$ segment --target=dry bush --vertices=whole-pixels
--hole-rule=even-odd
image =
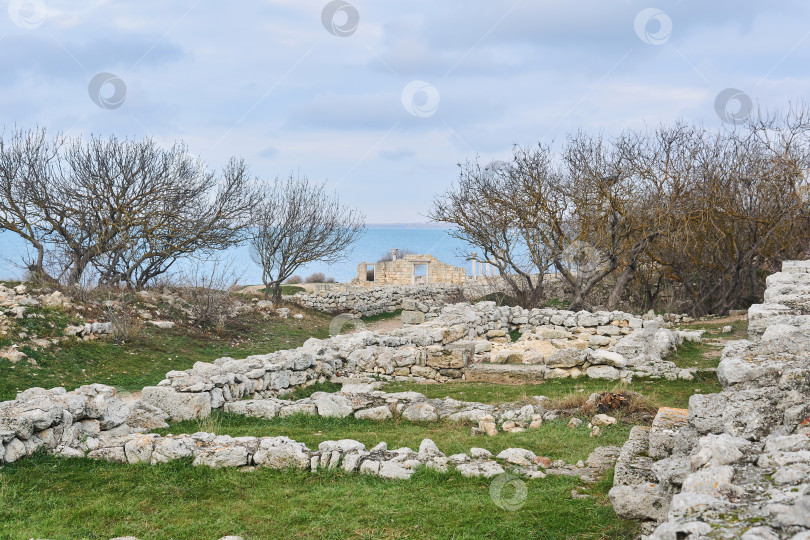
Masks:
[[[303,282],[310,284],[311,283],[324,283],[326,280],[326,275],[320,272],[316,272],[309,275]]]
[[[397,259],[401,259],[408,255],[412,255],[417,253],[412,250],[408,249],[397,249]],[[388,251],[379,258],[377,262],[386,262],[393,261],[393,255],[392,251]]]
[[[564,396],[550,400],[549,409],[556,409],[567,410],[584,408],[586,404],[588,397],[585,393],[570,393]]]
[[[142,329],[142,325],[136,316],[125,306],[120,306],[119,310],[113,306],[105,307],[104,316],[105,320],[112,323],[112,336],[114,340],[124,343],[132,340],[138,336]]]
[[[292,275],[283,283],[288,284],[300,284],[304,281],[303,280],[299,275]]]
[[[226,323],[234,314],[235,298],[229,291],[238,285],[239,277],[228,265],[220,266],[219,262],[215,262],[207,271],[201,264],[196,265],[182,275],[180,281],[182,288],[181,294],[187,303],[190,311],[190,317],[193,323],[203,328],[212,328],[218,333],[223,331]]]

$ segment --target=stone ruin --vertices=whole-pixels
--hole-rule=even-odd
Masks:
[[[432,284],[425,286],[416,286],[344,287],[322,288],[311,291],[303,291],[285,298],[307,308],[326,313],[348,313],[361,318],[385,313],[391,313],[403,308],[403,303],[409,300],[420,301],[428,318],[435,318],[449,299],[462,294],[462,290],[459,286],[444,284]]]
[[[391,478],[408,478],[417,466],[459,470],[469,476],[492,476],[512,467],[529,477],[541,477],[555,470],[590,478],[616,463],[610,499],[620,517],[640,520],[651,539],[714,538],[810,538],[810,335],[810,262],[785,262],[782,272],[769,277],[764,304],[749,309],[749,339],[727,344],[717,371],[723,392],[691,396],[688,410],[661,408],[650,428],[636,426],[622,449],[601,449],[583,464],[545,463],[528,450],[514,449],[495,456],[475,447],[465,454],[446,456],[427,438],[418,449],[389,449],[383,444],[369,450],[356,440],[326,441],[316,450],[285,437],[234,437],[205,433],[160,436],[149,432],[171,421],[205,418],[213,409],[266,418],[301,413],[385,421],[399,416],[416,421],[442,419],[490,425],[495,422],[533,424],[554,417],[541,399],[525,404],[490,405],[452,400],[431,400],[415,392],[390,394],[352,383],[359,376],[379,379],[432,381],[501,379],[525,382],[565,376],[628,380],[635,376],[689,379],[694,371],[679,369],[665,358],[684,339],[700,340],[700,332],[682,332],[668,328],[662,317],[639,317],[621,312],[596,312],[500,307],[491,302],[445,305],[439,309],[406,299],[406,306],[430,315],[426,321],[382,334],[368,331],[309,340],[300,348],[240,359],[226,358],[167,373],[165,380],[134,397],[120,396],[108,385],[86,385],[76,390],[31,388],[0,404],[0,463],[13,462],[42,448],[58,455],[89,457],[129,463],[156,463],[187,457],[202,466],[337,468]],[[295,388],[326,380],[347,382],[339,393],[319,393],[295,402],[284,397]],[[516,342],[508,334],[516,330],[522,333]]]
[[[428,254],[408,254],[400,258],[397,255],[395,248],[392,252],[392,260],[379,262],[372,264],[364,262],[358,265],[356,278],[352,280],[351,284],[367,287],[386,285],[410,285],[447,284],[464,285],[467,280],[467,274],[464,268],[454,266],[441,262],[433,256]]]
[[[474,304],[447,305],[434,320],[385,333],[366,331],[323,339],[309,339],[302,347],[239,359],[221,358],[211,363],[198,362],[189,370],[168,372],[159,385],[145,387],[135,399],[124,399],[110,386],[90,384],[75,390],[33,388],[19,393],[16,399],[0,403],[0,463],[14,461],[41,448],[66,456],[88,456],[119,461],[161,461],[157,456],[185,456],[183,448],[229,448],[222,453],[247,457],[243,464],[266,464],[257,449],[269,445],[275,454],[295,456],[270,463],[277,465],[312,459],[299,443],[281,438],[226,438],[196,434],[162,438],[147,433],[172,421],[206,418],[213,409],[274,411],[281,415],[296,413],[358,415],[369,418],[386,415],[379,407],[387,407],[393,415],[428,418],[450,416],[472,420],[484,413],[503,419],[501,414],[484,405],[459,402],[432,403],[420,395],[321,395],[289,403],[282,398],[295,388],[340,377],[372,376],[390,380],[442,381],[467,379],[477,366],[521,367],[535,377],[585,376],[629,380],[635,372],[673,378],[680,375],[676,367],[661,357],[684,337],[661,326],[661,320],[640,320],[622,312],[578,312],[497,307],[491,301]],[[493,348],[514,327],[529,335],[549,330],[579,336],[573,342],[588,343],[582,336],[612,335],[613,350],[586,348],[561,349],[549,355],[535,354],[526,364],[491,364]],[[528,417],[545,412],[540,404],[530,410],[509,413]]]
[[[650,540],[741,538],[745,540],[810,539],[810,261],[785,261],[781,272],[768,276],[764,302],[749,308],[749,339],[730,342],[725,347],[716,373],[724,389],[718,394],[697,394],[690,397],[688,410],[661,409],[650,428],[635,426],[618,459],[610,499],[619,517],[641,520]]]

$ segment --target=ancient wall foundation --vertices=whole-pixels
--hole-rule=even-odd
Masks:
[[[785,261],[780,272],[768,277],[764,303],[749,309],[749,339],[727,343],[716,373],[724,389],[718,394],[697,394],[690,397],[688,410],[661,409],[650,428],[635,427],[620,454],[610,498],[617,513],[626,518],[641,520],[651,540],[708,538],[789,539],[810,538],[810,317],[806,306],[810,305],[810,261]]]

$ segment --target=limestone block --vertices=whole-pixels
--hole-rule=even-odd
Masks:
[[[163,411],[167,414],[170,421],[192,420],[209,416],[211,412],[211,397],[209,393],[205,392],[198,393],[176,392],[170,387],[152,387],[144,387],[141,394],[142,401]]]
[[[613,485],[608,494],[612,505],[617,515],[625,519],[648,520],[659,521],[665,519],[669,508],[670,496],[665,489],[656,484],[646,484],[637,486]]]
[[[665,407],[661,407],[658,411],[653,421],[649,436],[649,456],[656,459],[662,459],[666,457],[671,453],[674,446],[675,438],[679,429],[687,425],[688,421],[688,409],[680,409]]]

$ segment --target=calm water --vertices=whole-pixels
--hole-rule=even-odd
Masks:
[[[314,272],[321,272],[341,282],[349,281],[356,276],[356,267],[361,262],[374,263],[392,248],[405,249],[421,254],[430,254],[443,262],[467,268],[469,274],[471,270],[470,265],[460,254],[469,251],[463,242],[449,236],[446,230],[442,229],[403,227],[380,227],[370,226],[366,233],[348,254],[343,262],[331,265],[316,263],[301,268],[296,273],[304,277]],[[0,279],[19,279],[23,272],[18,267],[26,255],[26,243],[16,235],[6,232],[0,232]],[[261,284],[261,273],[257,265],[252,262],[247,246],[239,246],[221,253],[221,259],[230,264],[235,271],[242,276],[239,281],[244,284]]]

